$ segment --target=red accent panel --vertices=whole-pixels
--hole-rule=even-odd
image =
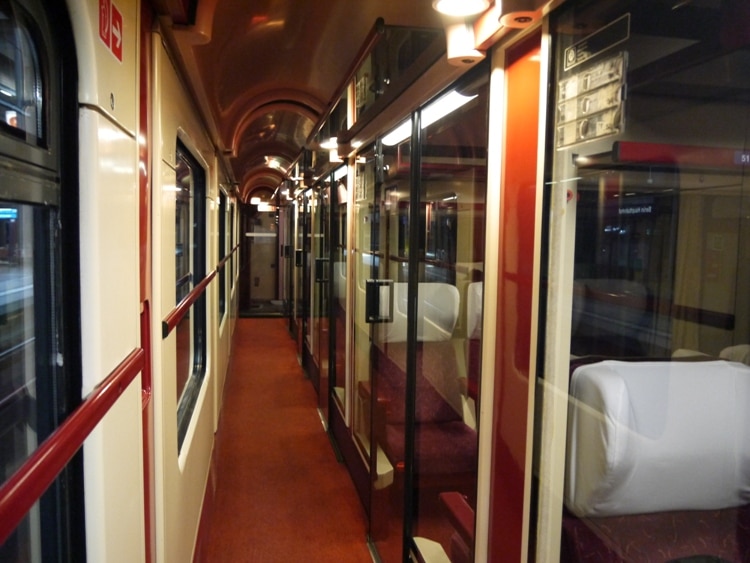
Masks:
[[[144,514],[145,562],[150,563],[156,560],[155,528],[154,421],[154,408],[152,399],[151,340],[151,318],[150,303],[152,295],[151,196],[151,177],[149,144],[145,140],[150,138],[151,127],[152,55],[152,37],[151,33],[154,16],[150,4],[144,1],[141,6],[141,19],[139,85],[140,108],[139,121],[139,251],[140,263],[139,267],[141,311],[140,340],[145,353],[145,359],[142,377],[142,421],[144,496]]]
[[[127,356],[49,438],[42,443],[19,469],[0,487],[0,545],[4,542],[83,444],[90,433],[99,423],[118,399],[123,392],[143,369],[145,364],[145,352],[141,349],[136,349]]]
[[[528,397],[533,391],[533,379],[529,374],[531,350],[531,325],[533,298],[537,163],[540,73],[539,63],[531,58],[539,54],[541,35],[536,33],[508,52],[507,95],[504,172],[502,184],[501,209],[500,275],[498,291],[493,429],[489,556],[490,561],[520,561],[527,538],[523,537],[523,504],[526,476]]]
[[[651,143],[619,141],[614,143],[613,150],[613,159],[617,162],[627,162],[651,164],[676,165],[715,168],[735,168],[740,169],[743,164],[736,159],[748,158],[746,164],[750,165],[750,152],[731,148],[710,147]]]

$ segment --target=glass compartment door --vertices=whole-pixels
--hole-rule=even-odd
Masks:
[[[332,257],[333,263],[331,284],[332,288],[332,316],[334,345],[333,350],[333,368],[331,376],[334,380],[332,385],[333,399],[342,416],[342,420],[348,420],[349,400],[347,389],[346,350],[347,316],[347,217],[348,201],[347,176],[335,181],[331,193],[331,208],[332,218],[331,233]]]
[[[746,560],[750,535],[745,522],[750,509],[747,496],[737,493],[747,487],[749,441],[745,430],[750,403],[750,310],[748,303],[750,220],[750,157],[750,85],[748,81],[750,13],[745,2],[643,3],[609,1],[567,3],[551,17],[553,75],[550,82],[552,127],[548,128],[549,164],[549,273],[542,286],[549,287],[544,355],[542,408],[537,421],[541,428],[535,473],[540,478],[536,552],[546,560],[579,561],[623,553],[623,560]]]
[[[361,153],[357,170],[354,200],[354,240],[352,254],[354,265],[354,309],[353,362],[355,385],[354,396],[353,431],[356,442],[369,463],[370,479],[370,538],[383,561],[400,561],[402,556],[403,534],[403,463],[405,416],[404,397],[407,313],[405,308],[406,282],[403,272],[404,262],[392,248],[398,247],[398,207],[390,207],[394,192],[408,194],[409,176],[406,170],[390,175],[386,172],[381,146],[379,142]]]
[[[418,266],[414,276],[417,283],[414,355],[414,403],[406,405],[413,413],[412,477],[409,509],[405,515],[410,549],[422,560],[431,560],[431,554],[444,554],[452,561],[473,560],[473,517],[476,507],[478,431],[476,406],[479,402],[479,358],[481,347],[482,304],[484,271],[488,80],[487,72],[474,73],[475,78],[444,94],[423,108],[420,113],[420,148],[418,161],[402,150],[395,151],[399,168],[410,158],[412,167],[418,167],[418,215],[412,211],[410,229],[418,229],[418,233],[410,233],[410,247],[405,254],[411,258],[414,245],[417,253],[408,264]],[[455,529],[450,523],[459,520],[463,513],[472,529]]]
[[[315,368],[310,370],[313,374],[313,381],[318,391],[318,405],[321,410],[324,420],[327,420],[328,399],[329,341],[329,285],[330,243],[329,239],[330,205],[330,182],[323,185],[314,191],[312,207],[312,254],[313,258],[312,271],[312,333],[313,337],[312,350]]]

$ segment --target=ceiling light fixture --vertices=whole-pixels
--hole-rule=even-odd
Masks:
[[[462,17],[475,15],[484,12],[489,8],[490,0],[433,0],[432,6],[435,10],[444,15]]]

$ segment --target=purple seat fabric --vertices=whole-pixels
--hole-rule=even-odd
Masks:
[[[580,519],[566,512],[563,519],[561,562],[568,563],[595,561],[599,563],[660,562],[703,555],[735,562],[750,562],[750,505],[738,508],[703,511],[680,511],[635,515]]]
[[[711,508],[669,509],[647,513],[631,513],[619,515],[577,517],[566,508],[563,516],[561,561],[566,562],[592,561],[610,563],[639,562],[669,562],[699,558],[703,561],[713,561],[750,562],[750,505]],[[571,374],[578,366],[590,364],[603,358],[582,358],[571,365]],[[689,358],[690,362],[699,361],[706,362],[707,374],[713,358]],[[659,408],[666,409],[663,402],[654,401]],[[704,413],[696,409],[696,415]],[[670,388],[675,394],[679,390]],[[679,370],[678,364],[674,364],[675,369]],[[701,470],[701,463],[695,469]]]
[[[465,424],[460,413],[461,404],[451,400],[460,392],[456,372],[457,368],[454,345],[451,341],[419,343],[417,351],[418,374],[416,379],[415,446],[417,472],[422,476],[437,475],[472,474],[476,472],[477,456],[477,432]],[[406,376],[404,371],[406,348],[404,343],[390,343],[385,352],[378,351],[376,372],[374,378],[379,404],[384,408],[380,441],[382,447],[395,467],[404,461],[405,407]]]

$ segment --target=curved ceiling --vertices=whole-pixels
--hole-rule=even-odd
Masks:
[[[174,47],[201,110],[208,119],[214,141],[229,162],[233,181],[237,182],[240,197],[244,197],[258,187],[276,187],[285,177],[321,118],[331,109],[340,86],[377,18],[383,18],[386,24],[410,27],[443,28],[441,17],[431,8],[431,0],[327,0],[320,2],[293,0],[262,0],[251,2],[232,0],[198,0],[191,15],[191,0],[160,0],[157,4],[167,39]]]

